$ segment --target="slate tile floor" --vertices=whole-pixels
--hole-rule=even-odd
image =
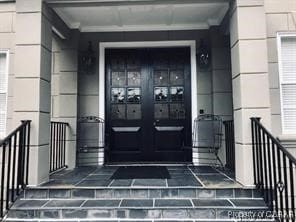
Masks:
[[[268,209],[260,195],[256,190],[245,188],[235,181],[231,176],[231,172],[208,166],[198,166],[166,166],[171,178],[165,179],[110,179],[119,166],[87,167],[83,167],[72,170],[62,170],[51,175],[50,181],[39,187],[26,189],[21,197],[14,203],[5,221],[9,222],[26,221],[36,222],[61,221],[84,222],[89,221],[140,222],[189,221],[193,222],[202,221],[220,222],[231,221],[239,222],[228,215],[232,212],[264,212]]]
[[[114,188],[119,187],[124,187],[128,188],[137,187],[158,187],[163,188],[167,187],[171,188],[176,187],[190,187],[194,188],[198,187],[213,188],[239,188],[242,186],[234,180],[231,176],[232,175],[230,171],[212,167],[210,166],[192,166],[190,165],[186,166],[167,166],[171,178],[169,179],[110,179],[119,166],[86,167],[82,167],[71,170],[62,170],[50,176],[50,181],[42,185],[44,187],[86,187],[110,187]]]

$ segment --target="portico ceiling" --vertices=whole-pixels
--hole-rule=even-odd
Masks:
[[[122,0],[81,1],[75,0],[47,0],[48,5],[58,14],[71,29],[78,29],[82,32],[137,31],[160,30],[178,30],[201,29],[208,29],[210,26],[219,25],[224,17],[229,7],[229,0],[158,0],[130,0],[126,1]]]

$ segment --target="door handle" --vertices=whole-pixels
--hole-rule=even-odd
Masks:
[[[153,124],[154,126],[158,125],[156,124],[160,122],[160,120],[155,120]]]

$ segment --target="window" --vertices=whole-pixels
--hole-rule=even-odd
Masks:
[[[7,98],[8,78],[8,51],[1,51],[0,49],[0,138],[1,138],[5,137],[6,133],[6,127],[7,109]]]
[[[283,134],[296,134],[296,33],[294,34],[278,34],[278,45],[279,65],[280,81],[281,103],[282,122]]]

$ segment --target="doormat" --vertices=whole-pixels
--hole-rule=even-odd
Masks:
[[[164,166],[123,166],[118,168],[112,176],[111,179],[169,179],[171,178],[169,173],[166,167]]]

